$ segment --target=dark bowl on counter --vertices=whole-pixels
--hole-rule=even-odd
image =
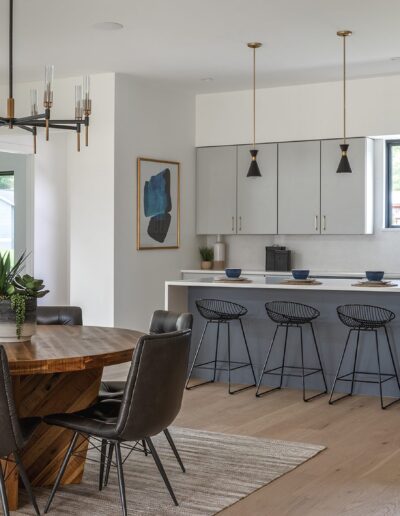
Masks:
[[[293,269],[291,272],[294,279],[299,280],[305,280],[308,278],[310,271],[308,270],[297,269]]]
[[[226,270],[225,268],[225,273],[228,278],[239,278],[241,274],[242,270],[237,268],[227,268]]]
[[[384,275],[384,271],[366,271],[365,273],[368,281],[374,281],[378,282],[383,280]]]

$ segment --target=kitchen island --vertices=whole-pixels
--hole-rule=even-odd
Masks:
[[[344,345],[348,329],[341,324],[336,313],[336,307],[343,304],[369,304],[391,309],[396,315],[396,319],[387,327],[393,345],[396,361],[400,354],[400,280],[392,279],[393,287],[355,286],[359,280],[346,278],[323,278],[321,273],[318,285],[294,285],[282,283],[282,278],[273,275],[261,276],[248,283],[240,282],[224,283],[213,280],[212,270],[208,275],[192,280],[167,281],[165,285],[165,308],[174,311],[191,311],[194,315],[194,321],[191,360],[205,322],[198,314],[195,303],[196,299],[206,298],[223,299],[239,303],[248,309],[248,313],[243,320],[251,354],[257,375],[260,374],[268,346],[276,326],[266,317],[265,303],[273,300],[292,301],[312,305],[322,313],[314,324],[329,387],[332,384]],[[357,369],[365,371],[376,370],[376,354],[373,335],[362,335],[359,360]],[[234,360],[245,360],[240,332],[235,330],[232,324],[231,338]],[[293,363],[300,361],[300,351],[296,334],[293,330],[289,333],[288,350],[288,358]],[[203,347],[204,356],[210,357],[215,343],[215,329],[211,327]],[[385,340],[380,338],[382,365],[382,371],[391,372]],[[355,393],[378,395],[378,385],[357,384]],[[252,383],[247,369],[243,369],[234,373],[238,383]],[[393,380],[384,385],[385,393],[392,396],[399,396],[398,390]],[[294,388],[301,388],[301,380],[296,378],[286,378],[284,385]],[[305,329],[305,359],[314,357],[312,353],[308,354],[309,335]],[[310,388],[320,388],[319,379],[310,377],[308,381]],[[197,370],[196,375],[200,378],[207,378],[210,372]],[[227,382],[227,374],[220,371],[218,381]],[[222,331],[221,355],[227,352]],[[342,383],[337,385],[337,390],[345,392],[348,386]],[[264,384],[274,385],[269,377],[264,377]],[[278,360],[282,351],[279,343],[276,347]],[[350,372],[353,363],[347,364]]]

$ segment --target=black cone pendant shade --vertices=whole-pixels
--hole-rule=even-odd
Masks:
[[[337,31],[337,35],[343,39],[343,144],[340,145],[341,153],[341,158],[336,173],[353,173],[348,159],[347,152],[349,146],[346,142],[346,38],[353,33],[349,30]]]
[[[258,151],[257,149],[252,149],[251,148],[250,153],[252,157],[251,163],[247,174],[247,177],[261,177],[260,169],[256,160],[256,158]]]
[[[341,144],[340,147],[342,152],[342,156],[338,166],[337,173],[352,173],[352,170],[348,159],[347,152],[349,145],[347,144]]]
[[[255,55],[256,49],[262,46],[262,44],[258,42],[253,42],[246,45],[253,50],[253,147],[250,151],[251,157],[252,157],[249,169],[246,177],[261,177],[261,173],[256,159],[258,151],[255,148],[255,136],[256,124],[255,120],[256,114],[255,110],[256,102],[256,59]]]

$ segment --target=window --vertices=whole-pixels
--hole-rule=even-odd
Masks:
[[[387,142],[387,184],[386,207],[386,227],[391,228],[400,228],[400,140],[391,140]]]
[[[0,171],[0,253],[10,252],[12,260],[14,259],[14,172],[4,172]]]

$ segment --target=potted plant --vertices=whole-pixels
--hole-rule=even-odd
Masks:
[[[212,262],[214,257],[214,253],[213,248],[208,247],[204,246],[199,249],[202,261],[201,262],[201,269],[203,269],[207,270],[212,268]]]
[[[49,291],[44,289],[45,287],[42,280],[38,280],[27,274],[21,275],[22,270],[28,256],[24,253],[12,267],[11,262],[11,257],[9,252],[0,256],[0,342],[13,342],[30,340],[36,329],[36,311],[37,299],[46,295]]]

